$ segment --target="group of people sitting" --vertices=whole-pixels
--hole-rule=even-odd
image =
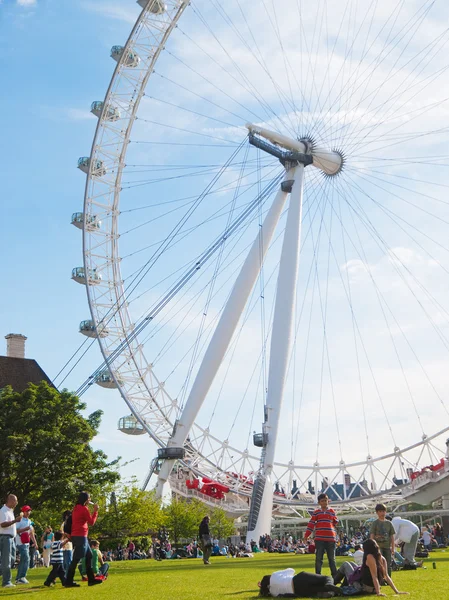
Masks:
[[[260,595],[266,597],[304,597],[331,598],[335,596],[340,596],[360,594],[375,594],[379,596],[386,596],[382,591],[382,585],[386,584],[391,587],[395,594],[408,594],[408,592],[399,591],[388,573],[388,567],[386,559],[382,555],[376,540],[368,539],[363,544],[362,564],[358,566],[355,562],[347,561],[340,566],[333,577],[304,572],[296,574],[293,568],[286,569],[264,576],[259,583]],[[341,582],[342,586],[338,586]]]
[[[422,562],[416,562],[415,556],[420,534],[418,526],[411,521],[397,517],[391,518],[387,516],[387,507],[383,504],[377,504],[376,509],[377,519],[373,519],[370,525],[368,538],[354,548],[353,561],[345,561],[338,569],[335,560],[337,541],[349,542],[349,540],[341,540],[336,529],[339,520],[334,510],[330,508],[328,495],[323,493],[318,496],[319,507],[312,514],[304,537],[306,541],[313,535],[315,540],[315,573],[300,572],[296,575],[294,569],[287,569],[264,576],[259,583],[260,595],[275,597],[279,596],[328,598],[341,595],[374,594],[383,597],[382,586],[389,585],[396,594],[404,594],[408,592],[399,592],[391,578],[392,567],[399,559],[401,567],[412,569],[422,566]],[[332,577],[321,575],[323,559],[326,553]],[[401,554],[396,552],[396,547],[401,543]]]

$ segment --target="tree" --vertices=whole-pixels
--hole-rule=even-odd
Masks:
[[[159,503],[155,497],[155,493],[143,491],[134,486],[130,486],[113,492],[101,508],[96,526],[96,534],[116,538],[123,538],[151,533],[158,530],[164,522],[164,517]]]
[[[225,510],[219,507],[210,510],[210,527],[211,535],[219,540],[226,539],[231,536],[235,534],[235,526],[233,518],[228,517]]]
[[[195,538],[198,534],[198,530],[200,522],[207,512],[207,507],[197,499],[193,499],[188,502],[177,498],[173,498],[170,504],[162,509],[165,516],[165,525],[169,532],[171,538],[177,546],[179,539],[184,539]]]
[[[80,412],[87,407],[76,396],[66,390],[59,392],[43,381],[37,385],[31,384],[23,393],[15,392],[9,385],[0,391],[0,492],[4,498],[9,492],[17,495],[20,503],[28,503],[35,509],[58,511],[72,506],[79,491],[86,489],[97,497],[119,480],[119,474],[114,468],[119,459],[109,462],[103,451],[93,449],[89,444],[97,433],[103,411],[96,411],[86,419]]]

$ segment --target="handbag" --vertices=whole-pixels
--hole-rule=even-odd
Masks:
[[[20,539],[22,544],[29,544],[30,542],[30,535],[29,531],[25,531],[20,534]]]
[[[349,575],[348,580],[349,586],[351,586],[356,582],[360,582],[362,578],[362,566],[357,566],[351,574]]]

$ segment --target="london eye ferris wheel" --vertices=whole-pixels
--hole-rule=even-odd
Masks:
[[[84,263],[71,276],[86,287],[91,316],[80,324],[80,332],[97,339],[105,360],[80,391],[93,382],[118,389],[133,415],[128,426],[148,433],[160,447],[159,492],[177,460],[197,475],[223,483],[233,492],[252,497],[248,528],[255,535],[266,532],[276,482],[277,502],[300,506],[319,491],[330,489],[341,506],[397,492],[421,466],[437,464],[445,454],[445,434],[449,428],[447,358],[449,339],[447,193],[449,110],[447,5],[437,1],[343,3],[263,0],[250,4],[239,1],[139,0],[135,6],[135,23],[126,42],[111,48],[116,66],[104,99],[91,104],[98,121],[89,156],[81,157],[77,166],[87,174],[83,212],[73,214],[72,222],[82,230]]]

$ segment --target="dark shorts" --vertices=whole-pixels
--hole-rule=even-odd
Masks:
[[[301,572],[294,576],[292,581],[294,592],[297,597],[308,597],[316,595],[317,593],[325,591],[325,585],[333,585],[333,580],[330,576],[318,575],[313,573]]]

